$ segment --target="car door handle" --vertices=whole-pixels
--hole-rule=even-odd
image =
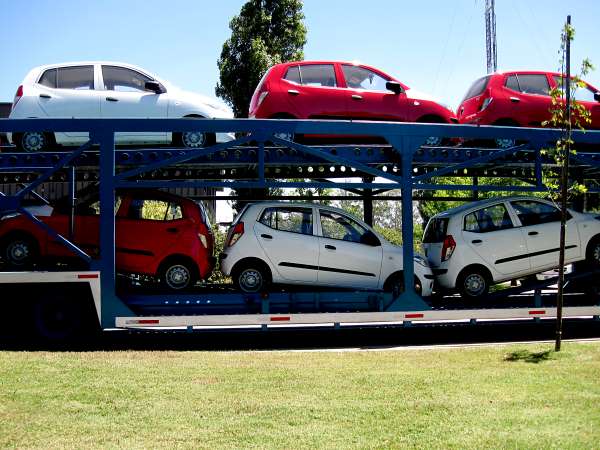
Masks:
[[[41,98],[49,99],[52,98],[51,95],[43,93],[38,96]]]
[[[331,250],[336,250],[336,247],[332,245],[327,244],[326,243],[325,248]]]
[[[539,232],[535,231],[532,231],[527,234],[530,236],[535,236],[539,235]]]
[[[273,237],[271,235],[267,234],[261,234],[261,237],[265,239],[273,239]]]
[[[477,239],[470,241],[474,244],[481,244],[482,242],[482,240],[480,239]]]
[[[361,100],[364,98],[361,95],[353,94],[352,97],[353,100]]]
[[[115,102],[120,101],[116,98],[112,97],[106,97],[107,102],[108,101]]]
[[[516,97],[512,97],[511,95],[510,100],[511,102],[516,103],[520,102],[520,98]]]
[[[298,90],[290,89],[288,90],[288,94],[296,96],[297,94],[298,96],[300,92]]]
[[[179,231],[178,228],[172,227],[168,228],[165,230],[169,233],[177,233]]]

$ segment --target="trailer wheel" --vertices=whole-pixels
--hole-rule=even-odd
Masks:
[[[458,277],[456,286],[462,298],[468,300],[473,300],[478,299],[486,295],[489,290],[491,282],[491,278],[488,272],[482,268],[477,266],[464,268]]]
[[[75,343],[75,339],[90,336],[99,328],[90,319],[90,315],[87,306],[89,306],[82,298],[73,293],[71,297],[67,295],[38,300],[33,306],[33,314],[35,331],[38,337],[42,339],[42,343],[57,344],[70,342]]]
[[[180,291],[192,287],[196,282],[198,278],[197,270],[192,262],[181,258],[173,258],[162,263],[159,269],[158,275],[162,286],[170,290]]]
[[[267,265],[259,260],[250,260],[237,265],[232,271],[232,276],[235,287],[240,290],[247,293],[255,293],[264,291],[271,282],[271,274]]]
[[[9,266],[19,268],[30,267],[39,255],[39,248],[35,239],[30,236],[23,234],[14,234],[5,238],[2,245],[2,255]]]

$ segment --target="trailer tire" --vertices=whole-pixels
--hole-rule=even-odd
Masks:
[[[2,254],[2,257],[10,267],[23,269],[32,266],[39,256],[39,245],[35,239],[30,235],[25,233],[11,233],[2,239],[2,243],[0,246]]]
[[[235,287],[245,293],[256,293],[265,291],[272,281],[272,276],[269,267],[260,259],[251,258],[251,259],[244,260],[235,265],[232,271],[232,277]]]
[[[90,304],[72,291],[71,295],[65,294],[35,301],[33,305],[33,323],[36,336],[41,339],[41,344],[52,344],[83,343],[82,338],[91,338],[98,329],[98,325],[90,310]]]
[[[469,266],[462,270],[457,278],[456,287],[461,296],[465,300],[477,300],[486,295],[489,291],[491,283],[491,276],[486,268],[479,266]]]

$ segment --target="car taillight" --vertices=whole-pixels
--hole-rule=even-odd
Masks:
[[[208,242],[207,238],[204,234],[200,233],[198,233],[198,236],[204,248],[207,249],[208,247]]]
[[[244,233],[244,223],[242,222],[238,222],[234,227],[231,233],[231,235],[227,244],[228,248],[234,245]]]
[[[266,91],[262,91],[259,95],[256,106],[256,109],[258,109],[268,94],[268,91],[264,90]]]
[[[13,100],[13,105],[12,103],[11,111],[14,110],[18,102],[21,98],[23,95],[23,87],[24,86],[20,85],[17,90]]]
[[[444,238],[443,245],[441,255],[441,260],[444,261],[449,260],[452,255],[456,247],[456,243],[452,235],[449,235]]]
[[[492,97],[487,97],[489,98],[485,98],[483,101],[479,111],[482,111],[486,109],[491,103],[493,99]]]

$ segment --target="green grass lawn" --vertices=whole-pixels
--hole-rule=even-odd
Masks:
[[[439,350],[413,349],[397,351],[312,353],[308,352],[182,352],[174,351],[62,352],[0,352],[0,448],[260,448],[497,448],[600,448],[600,343],[566,343],[561,354],[550,353],[551,344]]]

